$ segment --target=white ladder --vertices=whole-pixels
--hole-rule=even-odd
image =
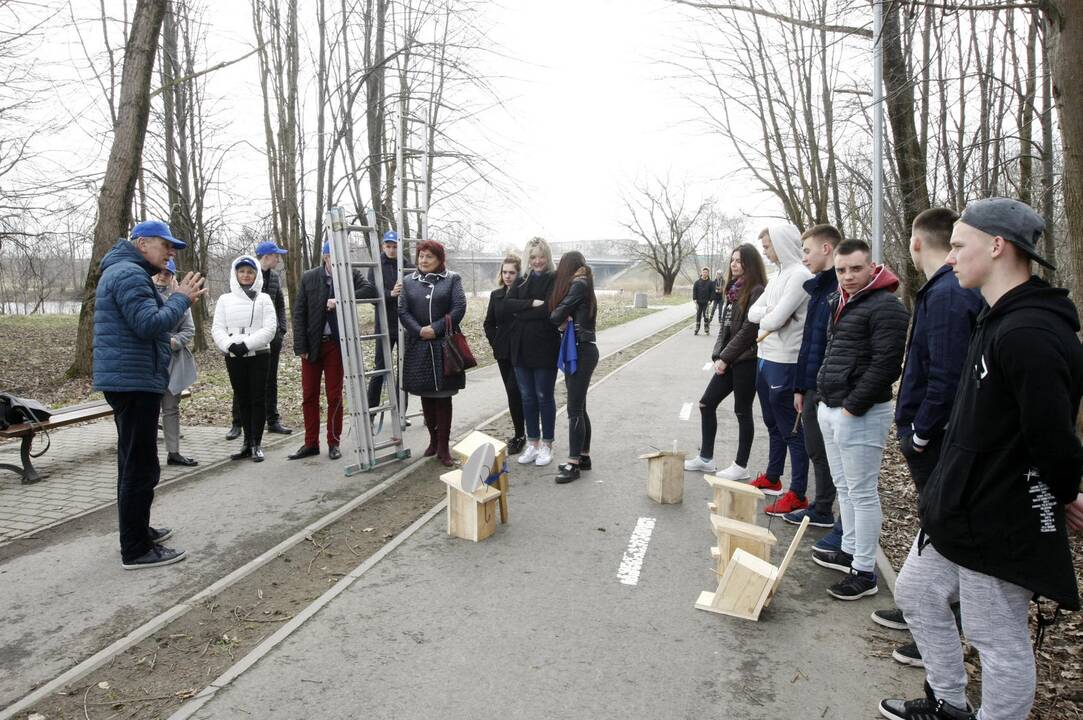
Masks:
[[[347,401],[345,412],[350,421],[349,432],[354,442],[345,471],[347,476],[411,457],[409,449],[405,448],[403,440],[404,420],[399,408],[405,407],[405,399],[392,389],[397,385],[396,365],[392,361],[383,278],[380,268],[380,241],[374,213],[368,212],[366,225],[348,225],[343,208],[334,207],[325,213],[325,235],[330,244],[332,280],[335,294],[340,346],[344,372],[344,389]],[[383,374],[389,390],[387,403],[373,408],[368,407],[367,388],[369,379]],[[353,275],[354,269],[371,269],[376,293],[376,298],[357,299]],[[363,351],[365,343],[374,340],[378,343],[386,361],[383,369],[366,370]],[[373,413],[389,412],[391,419],[391,437],[377,443],[372,423]],[[357,307],[359,303],[374,305],[377,322],[373,333],[362,333]],[[362,237],[361,250],[365,260],[351,259],[350,233],[359,233]],[[400,350],[402,340],[400,327]]]

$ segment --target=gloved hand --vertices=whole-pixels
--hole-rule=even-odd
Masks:
[[[242,342],[230,344],[229,349],[230,353],[237,357],[245,357],[248,353],[248,349],[246,344]]]

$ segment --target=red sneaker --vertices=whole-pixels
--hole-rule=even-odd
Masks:
[[[769,515],[776,516],[782,516],[794,511],[806,509],[810,506],[807,499],[799,499],[793,491],[787,491],[781,498],[771,505],[765,507],[764,512]]]
[[[782,495],[782,486],[781,482],[777,480],[772,482],[767,478],[766,473],[761,473],[755,480],[750,483],[751,486],[760,489],[764,494],[777,496]]]

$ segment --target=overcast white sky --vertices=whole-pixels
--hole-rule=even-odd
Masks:
[[[749,181],[721,180],[735,168],[720,137],[707,135],[693,121],[697,111],[681,96],[692,89],[668,78],[675,72],[664,64],[697,27],[689,12],[665,0],[506,0],[485,10],[492,46],[511,59],[486,54],[477,61],[482,73],[492,75],[506,107],[483,114],[477,136],[464,138],[474,150],[492,154],[513,184],[513,202],[489,192],[475,198],[476,223],[492,229],[486,239],[495,246],[517,245],[538,233],[559,242],[628,236],[620,221],[626,215],[619,195],[637,179],[668,175],[675,181],[687,180],[692,196],[713,195],[722,202],[722,210],[762,218],[778,211],[771,199],[749,191]],[[238,202],[227,215],[233,228],[269,206],[259,88],[254,57],[212,75],[207,92],[218,99],[223,143],[236,143],[222,178]],[[249,1],[230,0],[210,4],[209,64],[238,57],[253,46]],[[101,90],[87,76],[82,97],[67,92],[55,100],[74,113],[102,113]],[[86,20],[98,15],[98,0],[72,0],[76,16]],[[63,51],[73,64],[86,64],[78,40],[72,36]],[[100,28],[88,21],[82,28],[92,48],[100,47]],[[85,150],[92,144],[83,130],[74,130],[66,140]],[[440,205],[434,207],[434,221],[440,221]]]

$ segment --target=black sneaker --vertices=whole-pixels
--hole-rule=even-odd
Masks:
[[[851,573],[851,567],[853,559],[852,555],[841,550],[822,550],[813,546],[812,553],[812,558],[815,563],[823,567],[847,574]]]
[[[919,650],[914,642],[900,646],[893,651],[892,656],[895,660],[901,664],[919,668],[923,668],[924,664]]]
[[[936,699],[927,681],[925,687],[926,697],[914,700],[892,699],[885,699],[880,702],[879,709],[881,715],[892,720],[975,720],[976,716],[970,708],[960,709],[941,700]]]
[[[876,594],[878,590],[876,578],[874,573],[858,571],[851,569],[848,577],[827,589],[828,594],[839,600],[851,601]]]
[[[283,426],[278,419],[268,422],[267,427],[268,432],[276,434],[288,435],[292,434],[293,430],[294,429]]]
[[[505,441],[507,446],[507,451],[509,455],[514,455],[520,453],[525,446],[526,441],[525,437],[517,436],[509,438]]]
[[[158,544],[169,538],[173,535],[173,530],[170,528],[158,528],[150,527],[150,538],[153,543]]]
[[[186,551],[167,548],[159,544],[154,544],[148,552],[139,557],[129,561],[122,561],[122,567],[126,570],[134,570],[162,566],[179,562],[185,559]]]
[[[580,455],[579,460],[579,469],[582,471],[590,471],[592,468],[591,455]]]
[[[897,608],[883,609],[874,611],[871,615],[871,619],[876,623],[880,625],[891,629],[904,631],[908,630],[908,626],[901,610]]]
[[[248,446],[244,446],[238,453],[230,454],[230,459],[234,461],[252,457],[252,449]]]
[[[556,483],[561,484],[572,482],[580,477],[580,469],[578,465],[571,463],[566,463],[558,466],[558,473],[556,477]]]
[[[225,437],[226,440],[234,440],[241,436],[242,430],[241,425],[233,424],[227,433]]]

